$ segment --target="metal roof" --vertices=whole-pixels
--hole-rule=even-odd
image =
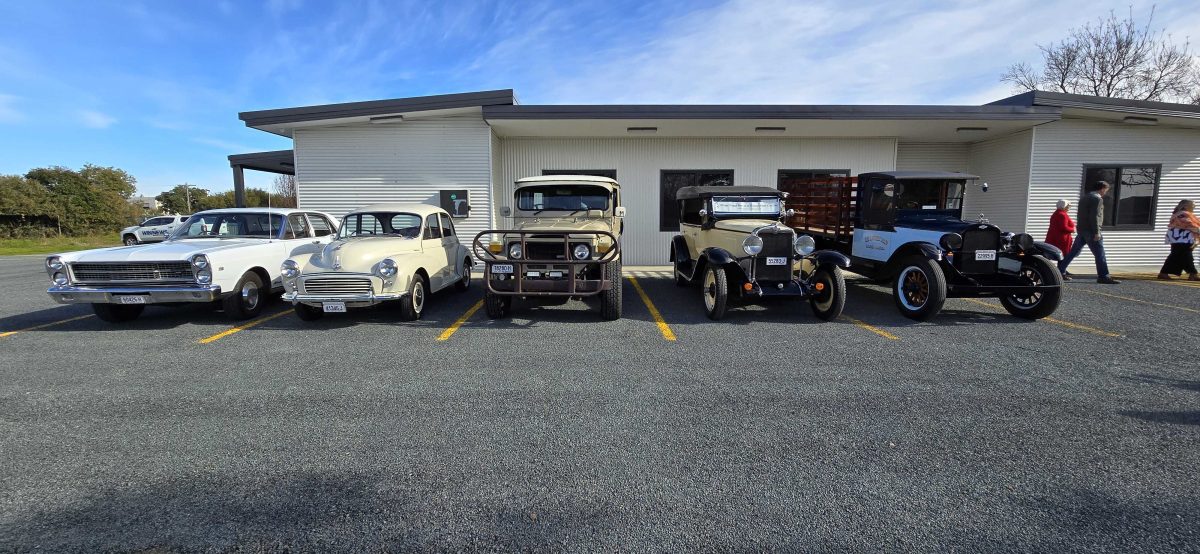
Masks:
[[[933,171],[889,171],[887,172],[878,172],[864,173],[859,175],[859,179],[872,176],[881,176],[899,179],[979,179],[979,177],[974,175],[957,172]]]
[[[353,209],[347,213],[347,215],[359,213],[380,212],[406,212],[426,216],[436,213],[439,214],[446,214],[446,211],[436,206],[420,203],[377,203]]]
[[[291,108],[241,112],[238,117],[249,127],[342,118],[399,114],[412,112],[496,105],[510,105],[515,103],[516,99],[512,89],[497,90],[357,102],[330,104]]]
[[[743,195],[754,196],[769,195],[777,197],[781,196],[782,192],[775,188],[759,186],[691,186],[680,188],[676,194],[676,199],[680,200],[711,197],[717,195]]]
[[[487,120],[529,119],[533,120],[544,119],[832,119],[855,120],[897,119],[961,119],[1034,120],[1057,119],[1061,110],[1051,107],[1003,105],[973,106],[887,105],[492,105],[483,107],[483,117]]]
[[[988,106],[1007,106],[1075,108],[1125,112],[1146,115],[1157,115],[1192,118],[1200,118],[1200,105],[1115,98],[1045,91],[1031,91],[992,102]]]
[[[240,166],[244,168],[289,175],[294,175],[294,150],[283,150],[279,151],[273,151],[239,154],[227,156],[231,166]]]

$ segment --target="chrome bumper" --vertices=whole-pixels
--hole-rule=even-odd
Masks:
[[[61,304],[90,303],[121,303],[113,296],[129,295],[146,297],[146,304],[192,302],[209,302],[219,299],[221,295],[221,288],[215,285],[203,286],[155,287],[122,287],[76,286],[51,286],[47,292],[52,299]]]
[[[388,301],[401,299],[408,294],[407,292],[393,293],[340,295],[303,294],[295,292],[287,292],[282,295],[283,300],[294,303],[315,304],[320,304],[324,302],[342,302],[355,307],[369,306]]]

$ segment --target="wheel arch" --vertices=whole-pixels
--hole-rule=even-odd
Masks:
[[[913,256],[917,256],[931,261],[938,262],[943,260],[942,250],[933,244],[926,242],[912,242],[904,244],[900,247],[892,254],[881,273],[889,279],[893,278],[898,274],[906,259]]]

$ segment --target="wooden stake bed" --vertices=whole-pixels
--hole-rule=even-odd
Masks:
[[[853,231],[857,197],[857,177],[822,177],[820,178],[793,178],[781,180],[779,189],[788,193],[785,203],[785,209],[792,209],[795,213],[792,217],[786,218],[785,223],[800,233],[804,233],[838,241],[850,241]]]

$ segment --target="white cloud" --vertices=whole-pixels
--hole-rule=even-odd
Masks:
[[[84,126],[95,129],[104,129],[114,124],[117,120],[113,117],[101,112],[93,110],[80,110],[77,115]]]
[[[22,121],[25,119],[24,115],[16,106],[20,98],[14,95],[0,94],[0,123],[14,123]]]

